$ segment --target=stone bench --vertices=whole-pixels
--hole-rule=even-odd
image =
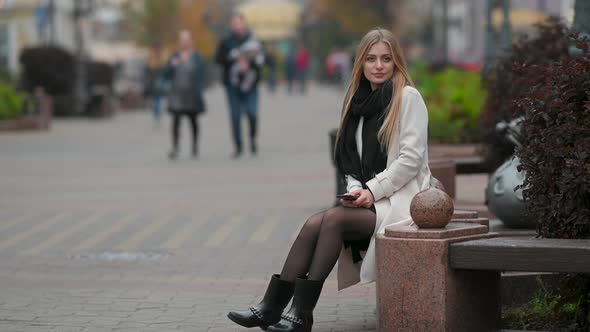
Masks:
[[[493,238],[451,244],[449,261],[452,268],[457,269],[541,272],[586,273],[590,273],[590,240],[560,239],[530,239],[508,238]]]
[[[501,328],[501,271],[558,272],[590,272],[590,240],[533,239],[499,238],[497,233],[490,233],[487,219],[477,217],[477,213],[456,211],[450,223],[443,229],[421,229],[412,226],[392,227],[386,228],[384,235],[377,235],[376,242],[378,331],[495,331]]]
[[[472,157],[458,158],[454,160],[456,164],[456,173],[461,175],[468,174],[484,174],[491,173],[492,170],[488,169],[485,163],[483,158],[479,156]]]

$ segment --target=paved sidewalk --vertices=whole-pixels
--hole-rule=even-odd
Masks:
[[[119,113],[113,119],[57,119],[50,132],[0,133],[0,163],[2,169],[0,199],[0,331],[242,331],[225,317],[229,310],[245,308],[259,300],[272,273],[278,273],[286,253],[300,226],[310,214],[330,206],[334,193],[334,172],[330,162],[328,132],[338,121],[341,91],[316,86],[306,97],[290,96],[280,91],[275,95],[261,94],[259,157],[246,156],[239,160],[230,160],[229,120],[222,90],[217,86],[207,92],[209,111],[201,120],[200,157],[195,161],[188,156],[188,124],[183,124],[181,156],[173,163],[165,158],[169,147],[168,117],[160,127],[154,125],[148,111]],[[375,285],[357,286],[339,293],[336,289],[335,277],[330,276],[316,312],[314,331],[375,331]]]
[[[328,132],[337,124],[343,92],[315,85],[307,96],[288,95],[282,91],[273,96],[261,91],[259,156],[253,157],[247,154],[240,160],[232,160],[228,114],[223,92],[218,86],[207,91],[208,112],[201,120],[200,156],[195,160],[189,157],[188,124],[183,123],[181,156],[173,163],[166,158],[169,145],[168,117],[160,127],[154,125],[148,111],[118,113],[113,119],[57,119],[50,132],[0,133],[0,295],[0,331],[242,331],[225,317],[228,310],[244,308],[260,300],[271,273],[277,273],[298,230],[308,216],[331,205],[335,192],[335,174],[330,161]],[[375,284],[354,287],[337,292],[335,277],[331,274],[316,310],[314,331],[375,331]],[[458,179],[457,198],[481,204],[485,175]]]

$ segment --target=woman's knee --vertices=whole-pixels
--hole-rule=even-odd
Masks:
[[[322,212],[314,215],[307,219],[307,220],[302,227],[300,233],[317,234],[315,235],[319,234],[323,220],[324,212]]]
[[[328,231],[340,231],[342,228],[342,222],[346,215],[345,208],[339,207],[335,207],[337,208],[332,208],[325,212],[323,221],[321,225],[321,232]]]

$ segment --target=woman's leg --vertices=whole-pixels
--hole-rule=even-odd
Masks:
[[[249,308],[245,311],[233,311],[228,314],[228,318],[240,325],[246,327],[253,327],[258,326],[265,330],[271,325],[279,322],[284,309],[290,301],[294,290],[295,279],[301,276],[305,276],[308,270],[320,230],[323,217],[323,211],[310,217],[301,229],[297,238],[292,246],[280,275],[273,275],[263,299],[260,303]]]
[[[319,218],[312,217],[308,222],[317,233],[317,224],[320,226],[319,236],[313,241],[313,246],[308,244],[312,241],[308,241],[307,249],[313,250],[313,256],[307,277],[304,276],[303,268],[299,272],[300,277],[296,278],[292,305],[288,312],[282,316],[280,321],[268,327],[268,332],[286,332],[311,331],[313,322],[313,312],[319,298],[325,280],[337,261],[344,240],[356,240],[369,239],[374,231],[376,220],[376,214],[369,209],[357,208],[334,207],[321,214],[320,222],[313,222]],[[297,254],[303,250],[294,246],[291,252]],[[305,257],[307,263],[309,258]]]
[[[190,120],[191,127],[192,133],[192,153],[193,157],[197,156],[198,150],[198,137],[199,131],[197,115],[196,113],[190,112],[192,113],[187,113]]]
[[[314,252],[324,216],[324,212],[320,212],[310,217],[303,226],[291,248],[283,267],[280,277],[284,281],[294,282],[297,277],[304,276],[307,274]]]
[[[170,159],[174,159],[177,157],[178,153],[180,129],[180,120],[181,114],[177,111],[172,111],[171,114],[173,116],[172,123],[172,149],[170,153],[169,152],[169,157]]]
[[[368,209],[360,208],[334,207],[325,212],[321,226],[321,228],[309,270],[308,278],[311,280],[325,280],[337,262],[344,240],[361,240],[371,238],[374,232],[376,220],[376,214],[372,211]]]

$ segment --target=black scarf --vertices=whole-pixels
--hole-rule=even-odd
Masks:
[[[389,80],[382,84],[376,90],[371,90],[369,81],[363,77],[358,88],[353,97],[349,109],[342,125],[339,141],[335,148],[335,162],[342,175],[350,175],[361,182],[366,189],[366,182],[373,178],[378,173],[386,169],[387,155],[378,140],[378,133],[382,125],[393,94],[393,84]],[[362,157],[359,157],[356,140],[356,133],[361,117],[364,117],[362,132]]]

